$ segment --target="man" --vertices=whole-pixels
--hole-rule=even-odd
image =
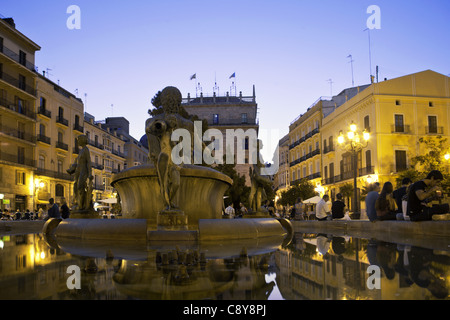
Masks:
[[[336,196],[337,200],[333,202],[331,210],[333,219],[340,219],[344,218],[345,214],[344,208],[345,210],[345,203],[341,200],[343,199],[343,195],[340,193],[339,192]]]
[[[61,217],[64,219],[68,219],[70,215],[70,210],[66,202],[66,199],[62,197],[61,202],[62,203],[60,213],[61,211]]]
[[[371,183],[368,194],[366,196],[365,200],[367,217],[368,217],[370,221],[376,221],[377,219],[377,214],[375,208],[375,204],[379,194],[380,188],[380,182],[376,182],[372,184]]]
[[[397,205],[397,213],[401,213],[402,211],[402,199],[405,194],[406,194],[407,190],[407,189],[412,182],[410,178],[404,178],[402,181],[402,186],[399,188],[395,190],[394,189],[393,196]]]
[[[327,202],[329,201],[329,197],[326,193],[321,200],[317,203],[316,210],[316,216],[317,220],[322,221],[323,221],[327,220],[328,216],[329,214],[330,216],[330,210]]]
[[[431,201],[442,193],[439,185],[443,179],[443,176],[441,172],[437,170],[433,170],[428,174],[426,178],[413,184],[410,188],[408,195],[407,206],[407,212],[409,215],[411,221],[416,221],[439,220],[447,215],[444,214],[449,213],[449,204],[436,205],[432,207],[427,206],[427,203]],[[443,216],[437,216],[438,215],[445,215]],[[436,218],[432,216],[436,215]]]
[[[60,219],[61,218],[59,208],[57,204],[55,203],[53,198],[50,198],[49,200],[50,208],[48,211],[48,217],[49,219],[52,218]]]
[[[233,205],[233,203],[231,203],[225,210],[225,214],[229,219],[233,219],[235,215],[235,211]]]

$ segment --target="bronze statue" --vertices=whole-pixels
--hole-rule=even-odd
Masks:
[[[251,188],[249,198],[249,207],[252,212],[259,212],[264,211],[261,206],[262,205],[262,201],[266,200],[267,196],[264,187],[266,184],[270,183],[270,180],[266,178],[261,175],[261,168],[265,166],[260,160],[260,156],[259,151],[262,147],[262,141],[258,139],[258,144],[257,148],[258,152],[257,157],[257,163],[252,166],[249,170],[251,182]]]
[[[86,135],[81,135],[77,137],[78,144],[81,148],[77,158],[75,161],[67,171],[70,175],[75,174],[75,182],[73,188],[74,195],[75,201],[75,210],[80,211],[87,211],[92,209],[92,201],[93,179],[92,173],[90,152],[87,146],[88,141]]]
[[[175,142],[171,141],[171,137],[174,130],[181,128],[189,129],[193,128],[193,123],[179,115],[179,111],[182,99],[181,93],[176,87],[166,87],[161,94],[161,101],[164,113],[156,116],[147,120],[146,125],[146,132],[148,140],[149,150],[149,158],[153,163],[157,169],[158,179],[162,197],[167,210],[177,209],[177,194],[180,183],[180,172],[182,165],[178,165],[173,162],[172,155],[172,149],[175,145]]]

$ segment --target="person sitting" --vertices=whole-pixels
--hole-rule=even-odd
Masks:
[[[369,186],[369,191],[365,199],[367,217],[368,217],[370,221],[375,221],[377,220],[377,216],[375,208],[375,203],[378,197],[380,189],[380,184],[379,182],[375,182]]]
[[[341,193],[337,193],[336,196],[337,200],[333,202],[331,209],[332,215],[332,219],[340,219],[344,218],[345,214],[345,203],[341,200],[343,199],[343,195]]]
[[[393,194],[393,198],[395,199],[397,207],[397,213],[402,213],[402,200],[405,195],[406,195],[408,187],[412,184],[412,180],[409,178],[404,178],[402,181],[402,186],[394,191]]]
[[[322,221],[326,221],[330,215],[330,211],[328,203],[329,199],[329,197],[326,193],[321,200],[317,203],[316,212],[316,216],[317,220]]]
[[[442,191],[439,185],[443,179],[443,176],[441,172],[437,170],[432,170],[425,179],[415,182],[411,187],[408,194],[407,207],[407,211],[411,221],[421,221],[447,219],[449,211],[449,203],[431,206],[430,208],[427,204],[441,194]]]
[[[393,186],[391,182],[387,182],[383,184],[383,188],[381,192],[376,200],[375,204],[375,208],[377,216],[377,219],[381,221],[386,220],[396,220],[396,214],[397,216],[396,210],[395,201],[392,195],[393,191]]]

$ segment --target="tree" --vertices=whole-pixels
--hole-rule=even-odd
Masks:
[[[340,187],[340,191],[339,192],[344,196],[342,197],[347,198],[347,208],[350,208],[350,197],[353,196],[354,187],[353,184],[349,183],[347,183]]]
[[[227,204],[232,203],[235,205],[235,209],[240,207],[237,207],[241,201],[248,208],[248,199],[250,192],[250,187],[246,186],[245,181],[245,177],[238,174],[235,169],[235,165],[231,164],[226,164],[225,162],[222,164],[218,164],[214,169],[230,177],[233,181],[232,186],[225,192],[224,196],[229,198],[225,201]]]
[[[294,205],[297,199],[300,198],[303,200],[313,197],[318,193],[313,189],[315,189],[314,185],[310,183],[307,179],[304,178],[294,184],[289,190],[282,192],[277,204],[285,206]]]

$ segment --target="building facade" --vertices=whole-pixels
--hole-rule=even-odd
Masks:
[[[126,158],[124,153],[125,147],[125,141],[118,135],[116,131],[111,130],[111,128],[104,126],[105,121],[95,121],[95,117],[85,112],[84,121],[85,134],[88,139],[88,149],[89,147],[92,163],[92,171],[94,188],[93,195],[93,200],[96,201],[115,197],[113,188],[110,183],[113,174],[117,173],[123,170],[125,166]]]
[[[37,138],[35,158],[37,166],[36,169],[34,182],[36,190],[35,201],[37,206],[48,203],[49,198],[54,198],[56,203],[60,203],[64,197],[69,205],[73,200],[73,176],[69,175],[66,171],[75,160],[79,151],[77,141],[77,137],[84,133],[83,114],[84,106],[81,100],[44,76],[39,75],[37,81],[37,89],[38,97],[36,107],[37,120],[36,125],[36,140]]]
[[[35,105],[36,101],[36,91],[35,52],[41,50],[39,46],[16,29],[12,18],[0,19],[0,201],[1,209],[18,210],[23,211],[27,209],[33,209],[35,200],[34,176],[36,139],[35,135],[36,121]]]
[[[243,96],[241,91],[238,96],[230,96],[228,92],[225,96],[218,96],[214,93],[213,97],[204,97],[202,93],[198,98],[190,98],[189,93],[187,98],[183,99],[182,107],[191,115],[195,115],[202,119],[207,120],[209,129],[217,129],[221,131],[223,139],[218,147],[222,147],[223,153],[225,156],[227,143],[234,147],[235,163],[235,168],[238,174],[246,177],[246,184],[250,186],[250,181],[249,170],[252,165],[249,152],[251,148],[250,142],[252,135],[256,140],[259,131],[258,108],[256,101],[255,87],[253,87],[253,96]],[[240,132],[237,130],[242,130],[244,136],[238,134],[233,137],[234,141],[227,141],[227,131],[236,133]],[[237,157],[238,154],[243,154],[243,160]]]
[[[345,183],[353,183],[353,167],[350,154],[337,146],[337,138],[341,132],[347,132],[349,125],[353,122],[361,131],[365,130],[370,133],[370,139],[368,145],[358,153],[357,164],[357,180],[358,198],[363,187],[374,181],[378,181],[382,184],[388,180],[396,186],[395,180],[399,172],[408,169],[411,165],[411,159],[416,156],[427,152],[419,142],[420,138],[441,136],[445,138],[450,138],[450,84],[449,77],[429,70],[373,84],[361,91],[322,119],[321,139],[328,139],[334,143],[334,148],[322,157],[323,186],[333,197]]]

